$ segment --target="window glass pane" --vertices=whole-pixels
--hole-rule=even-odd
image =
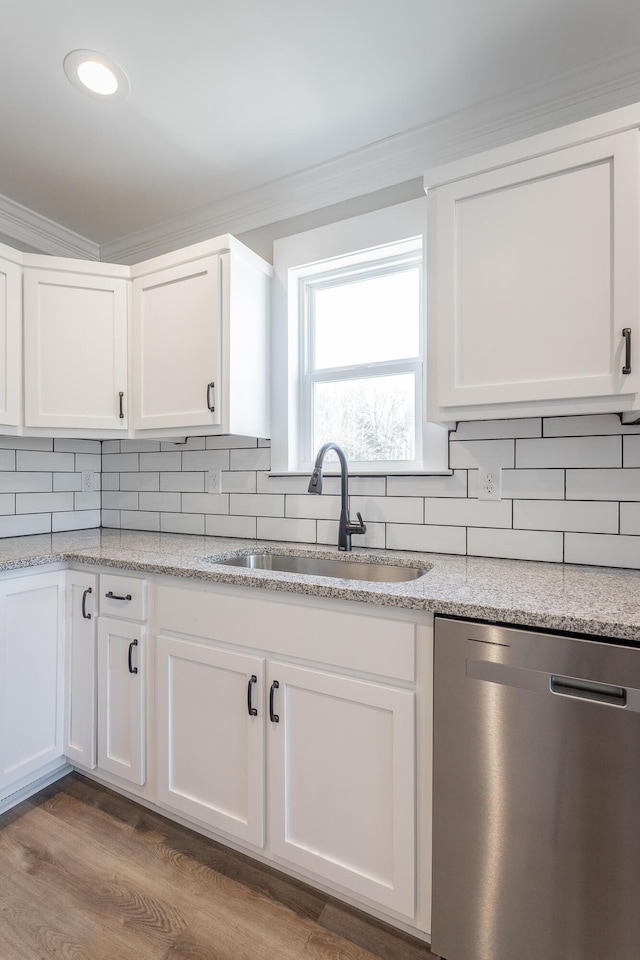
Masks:
[[[316,383],[314,387],[313,422],[313,457],[323,443],[333,440],[342,446],[349,461],[415,460],[415,450],[414,373],[398,375]]]
[[[314,289],[314,319],[313,332],[314,368],[319,369],[415,357],[419,355],[419,298],[420,276],[419,266],[405,270]]]

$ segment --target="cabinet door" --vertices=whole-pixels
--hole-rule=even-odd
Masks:
[[[638,131],[634,130],[544,155],[439,187],[429,193],[427,270],[429,283],[430,377],[437,388],[432,408],[464,408],[480,405],[631,395],[638,391],[640,362],[638,339]],[[631,372],[625,374],[625,328],[631,329],[633,338]]]
[[[15,426],[21,424],[22,414],[22,273],[19,265],[0,259],[0,358],[0,425]]]
[[[73,762],[93,770],[96,764],[97,677],[96,666],[96,637],[97,575],[70,570],[67,575],[66,658],[64,753]]]
[[[156,641],[156,688],[158,799],[160,803],[260,847],[264,842],[264,746],[263,659],[184,640],[161,636]]]
[[[220,400],[221,396],[220,369],[221,313],[220,257],[216,255],[134,279],[133,288],[135,413],[134,429],[211,426],[221,422]]]
[[[32,774],[63,755],[63,702],[64,573],[50,573],[0,582],[0,789]]]
[[[411,918],[415,911],[415,747],[414,696],[412,692],[276,662],[269,662],[267,676],[271,706],[268,739],[268,831],[272,852],[278,858]]]
[[[145,782],[145,629],[139,624],[102,618],[98,620],[98,767],[133,783],[141,785]]]
[[[127,286],[125,280],[36,270],[25,272],[24,287],[25,357],[25,425],[30,426],[127,430]]]

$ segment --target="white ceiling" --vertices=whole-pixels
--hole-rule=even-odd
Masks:
[[[44,217],[114,253],[133,235],[145,236],[191,211],[249,209],[253,201],[294,176],[322,173],[330,181],[333,159],[343,157],[356,174],[370,144],[406,143],[406,131],[427,131],[444,118],[459,116],[469,123],[492,103],[494,123],[512,104],[514,94],[549,103],[554,89],[577,96],[597,77],[600,87],[640,79],[640,3],[636,0],[322,0],[225,0],[108,0],[2,0],[0,39],[0,194],[29,210],[10,209],[15,220]],[[77,48],[94,49],[116,60],[130,78],[131,92],[123,102],[99,102],[78,92],[65,77],[62,65],[66,53]],[[267,207],[253,221],[269,222]],[[0,232],[11,233],[6,217]],[[358,193],[356,175],[350,195]]]

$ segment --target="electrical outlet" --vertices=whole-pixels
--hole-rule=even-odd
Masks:
[[[207,472],[207,492],[213,494],[217,494],[221,493],[221,488],[222,484],[221,479],[221,468],[215,468]]]
[[[478,499],[497,501],[502,499],[502,478],[501,476],[502,468],[498,467],[480,467],[478,473]]]
[[[84,492],[93,492],[95,489],[95,476],[93,471],[89,470],[85,470],[81,472],[81,490]]]

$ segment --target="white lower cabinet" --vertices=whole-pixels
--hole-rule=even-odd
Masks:
[[[264,841],[264,716],[262,692],[264,663],[262,658],[220,649],[209,645],[160,635],[155,642],[156,677],[155,695],[156,701],[157,793],[158,802],[235,837],[261,847]]]
[[[282,860],[409,917],[415,916],[415,773],[414,692],[276,661],[268,663],[267,677],[270,707],[268,750],[269,755],[268,830],[271,852]]]
[[[32,575],[0,581],[0,796],[12,792],[8,788],[14,784],[19,787],[63,755],[63,661],[65,572]]]
[[[145,781],[145,628],[138,623],[101,617],[98,623],[98,768],[141,786]]]
[[[67,597],[65,666],[64,752],[68,759],[88,769],[96,767],[97,697],[96,653],[96,618],[98,577],[94,574],[77,571],[67,571]]]

